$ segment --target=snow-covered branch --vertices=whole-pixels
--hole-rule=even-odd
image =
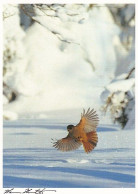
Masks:
[[[124,128],[130,118],[129,117],[129,113],[134,110],[133,109],[135,105],[135,93],[134,91],[135,81],[134,77],[131,77],[132,73],[133,71],[134,73],[135,68],[132,68],[130,72],[127,74],[123,74],[117,77],[108,85],[106,87],[104,91],[101,95],[101,98],[104,104],[102,107],[102,109],[105,113],[106,112],[109,110],[112,116],[113,121],[118,123],[121,124],[122,128]]]
[[[71,22],[81,22],[81,21],[86,18],[82,16],[84,15],[76,9],[72,10],[66,8],[65,5],[44,5],[35,4],[31,5],[20,5],[20,7],[28,17],[32,19],[35,23],[36,22],[47,29],[53,34],[57,36],[58,39],[64,42],[69,43],[79,44],[75,39],[73,36],[74,35],[70,33],[70,30],[65,29],[65,24],[66,26]]]
[[[115,22],[119,27],[120,29],[120,33],[119,38],[115,43],[116,54],[117,62],[117,67],[115,73],[115,77],[105,88],[101,96],[102,99],[104,104],[101,108],[106,112],[109,110],[112,116],[113,121],[116,122],[120,123],[123,129],[126,125],[129,125],[126,123],[132,123],[132,125],[128,127],[134,128],[134,123],[135,125],[134,119],[135,99],[135,92],[134,88],[135,84],[135,78],[134,80],[135,74],[134,75],[135,69],[135,5],[133,4],[129,4],[123,5],[124,4],[114,7],[108,5],[109,9],[111,12]]]

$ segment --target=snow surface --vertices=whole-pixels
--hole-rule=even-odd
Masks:
[[[71,123],[76,125],[79,120],[73,121],[74,116],[71,112],[67,120],[58,119],[56,120],[49,117],[45,114],[40,114],[41,119],[36,119],[32,118],[28,119],[19,119],[15,121],[4,121],[4,172],[4,180],[3,184],[4,187],[29,188],[39,188],[43,187],[50,188],[107,188],[131,188],[135,187],[135,134],[134,130],[118,130],[117,126],[104,124],[101,125],[97,128],[99,140],[97,147],[89,154],[84,153],[83,147],[75,151],[67,152],[61,152],[52,147],[51,138],[55,139],[59,139],[67,135],[66,126]],[[76,118],[80,117],[78,113]],[[104,121],[104,118],[100,119]],[[56,117],[58,118],[55,112]],[[64,115],[66,115],[65,111]]]

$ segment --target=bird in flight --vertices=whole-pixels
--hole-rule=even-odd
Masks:
[[[84,109],[83,108],[83,113],[81,113],[81,119],[79,123],[75,126],[73,125],[69,125],[67,126],[68,134],[65,138],[60,139],[53,143],[53,147],[57,148],[59,150],[64,152],[71,151],[77,149],[82,145],[83,145],[84,151],[87,153],[91,152],[95,147],[97,145],[98,139],[96,129],[98,125],[99,120],[98,116],[94,110],[95,109],[90,110],[90,107],[87,111],[86,113]]]

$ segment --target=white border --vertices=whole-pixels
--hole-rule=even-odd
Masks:
[[[78,3],[87,4],[91,3],[100,4],[135,4],[136,6],[136,20],[137,22],[137,18],[138,4],[136,0],[99,0],[95,1],[91,0],[1,0],[0,3],[0,21],[1,31],[2,33],[2,5],[5,4],[19,4],[42,3],[49,4],[53,3],[68,4]],[[138,188],[137,190],[138,183],[137,174],[138,176],[137,164],[136,167],[136,183],[135,188],[110,188],[107,189],[103,188],[98,189],[94,188],[86,189],[71,189],[69,188],[65,189],[53,188],[57,190],[57,193],[68,193],[66,194],[75,193],[92,193],[92,192],[96,194],[105,192],[107,194],[111,194],[111,192],[115,193],[116,194],[118,192],[119,194],[121,193],[125,194],[126,193],[130,194],[130,192],[136,194],[134,193],[138,193]],[[3,139],[3,134],[2,130],[3,126],[2,121],[2,95],[0,95],[0,115],[1,113],[0,120],[0,173],[0,193],[3,193],[5,189],[3,189],[3,164]],[[0,35],[0,43],[1,41],[0,48],[1,53],[0,51],[1,56],[0,60],[1,64],[0,73],[0,81],[1,79],[0,90],[2,94],[2,34],[1,32]],[[137,133],[138,135],[137,128],[137,123],[136,121],[135,140],[135,149],[136,147],[135,155],[136,163],[138,162],[137,158],[138,154],[137,147]],[[135,72],[136,78],[136,85],[138,82],[138,77],[137,66],[136,68],[136,74]],[[137,94],[138,90],[137,89],[137,84],[136,87],[136,100],[137,98]],[[21,193],[22,192],[25,190],[24,188],[20,188]],[[137,48],[137,37],[136,35],[136,48]],[[136,101],[136,110],[137,108],[137,99]],[[136,118],[138,118],[137,115],[137,109],[136,112]],[[136,25],[136,33],[137,31],[137,23]],[[137,55],[136,57],[136,65],[137,63]],[[135,53],[137,53],[137,49],[135,51]],[[45,192],[48,193],[50,192]]]

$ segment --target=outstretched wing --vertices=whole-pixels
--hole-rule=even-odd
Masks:
[[[78,125],[77,124],[77,128],[84,129],[85,132],[88,133],[94,131],[96,131],[97,126],[98,126],[99,121],[98,114],[97,116],[96,111],[93,110],[95,109],[90,110],[90,107],[87,111],[86,113],[84,109],[83,108],[83,113],[81,113],[81,119]]]
[[[75,139],[74,139],[68,135],[68,136],[59,140],[55,142],[54,141],[53,147],[57,148],[59,150],[64,152],[74,150],[79,148],[82,144],[80,142]]]

